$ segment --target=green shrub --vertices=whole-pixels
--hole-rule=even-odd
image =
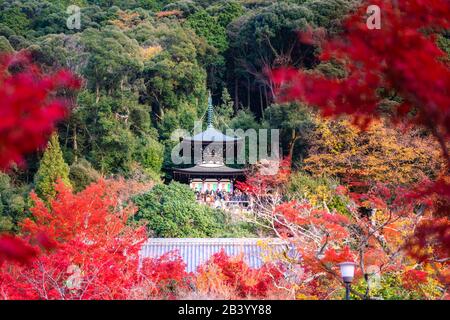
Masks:
[[[4,36],[0,36],[0,52],[5,53],[3,52],[10,53],[14,52],[14,50],[8,40]]]
[[[369,296],[385,300],[413,300],[436,299],[442,294],[437,290],[438,286],[433,280],[429,279],[426,284],[417,284],[416,288],[413,289],[405,287],[402,281],[401,273],[389,272],[388,273],[382,274],[378,282],[373,282],[370,287]],[[366,284],[364,280],[361,280],[353,284],[353,289],[361,293],[365,293],[366,289]],[[351,299],[358,299],[358,296],[352,295]]]
[[[321,207],[327,207],[331,210],[334,209],[341,213],[348,213],[347,205],[348,201],[345,197],[336,194],[335,188],[339,185],[339,181],[324,177],[314,177],[303,171],[297,171],[291,175],[288,187],[287,197],[290,199],[307,199],[314,205]]]
[[[16,186],[11,182],[11,178],[6,173],[0,172],[0,231],[14,231],[18,222],[24,218],[28,213],[28,207],[27,194],[29,191],[29,186]]]
[[[139,208],[136,217],[138,219],[145,219],[148,223],[149,230],[157,237],[209,237],[216,233],[219,226],[219,222],[217,218],[216,212],[205,206],[198,204],[195,199],[195,195],[189,187],[173,181],[170,185],[158,184],[149,192],[134,198],[134,202]]]
[[[197,203],[194,192],[186,185],[181,184],[177,182],[173,182],[168,185],[160,184],[156,185],[150,192],[135,197],[133,201],[138,207],[138,211],[135,217],[138,220],[146,220],[151,236],[158,237],[230,237],[255,236],[253,226],[245,223],[231,223],[230,219],[226,213],[220,210],[213,209],[207,206]]]
[[[69,176],[73,187],[75,192],[83,191],[87,186],[96,181],[101,177],[100,173],[96,171],[88,161],[84,159],[81,159],[73,163],[70,167],[70,171]]]
[[[137,160],[145,169],[150,170],[155,173],[160,173],[163,164],[164,156],[164,146],[154,139],[150,137],[142,140],[142,147],[139,148],[137,152]]]

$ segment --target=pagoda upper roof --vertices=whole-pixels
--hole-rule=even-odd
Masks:
[[[229,136],[224,134],[216,129],[211,125],[210,124],[206,130],[191,137],[186,137],[182,140],[187,141],[208,142],[234,142],[242,140],[243,139],[237,136]]]

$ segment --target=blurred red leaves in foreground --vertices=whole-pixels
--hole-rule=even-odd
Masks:
[[[62,70],[50,75],[43,74],[39,68],[32,63],[26,52],[12,55],[0,55],[0,169],[6,169],[14,163],[21,164],[25,154],[33,152],[46,143],[57,121],[62,120],[67,113],[67,102],[57,94],[63,90],[74,90],[81,86],[80,80],[67,71]]]
[[[67,113],[67,101],[57,95],[58,91],[78,89],[81,84],[80,80],[67,71],[63,70],[49,75],[43,74],[39,68],[31,62],[29,57],[26,53],[23,52],[11,55],[0,55],[0,169],[6,170],[13,164],[22,164],[26,154],[35,151],[45,144],[54,128],[57,121],[62,120]],[[10,260],[22,263],[27,263],[36,256],[37,250],[16,237],[3,234],[0,238],[0,264],[5,260]],[[44,246],[52,247],[44,234],[39,237]]]
[[[339,79],[331,79],[319,74],[312,74],[303,70],[281,69],[273,71],[273,80],[278,88],[278,96],[280,100],[301,100],[319,108],[325,116],[346,114],[354,116],[355,123],[364,126],[374,117],[380,115],[379,106],[381,102],[380,88],[387,92],[394,90],[403,100],[402,104],[393,111],[397,117],[406,118],[406,114],[413,109],[417,111],[414,116],[410,114],[406,119],[435,129],[435,134],[443,138],[448,138],[450,134],[450,71],[446,60],[446,54],[436,45],[434,36],[423,31],[442,30],[450,26],[448,18],[448,5],[445,1],[433,0],[429,1],[419,0],[396,1],[397,7],[389,0],[373,0],[369,4],[380,6],[382,26],[379,30],[369,30],[366,25],[366,14],[367,3],[343,22],[344,33],[328,41],[321,44],[322,52],[319,58],[323,61],[335,61],[343,66],[347,75]]]
[[[34,248],[21,239],[11,235],[4,235],[0,237],[0,266],[6,260],[17,262],[22,264],[29,263],[33,258],[37,256],[38,251]]]

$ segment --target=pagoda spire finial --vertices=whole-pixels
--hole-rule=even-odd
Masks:
[[[207,125],[208,127],[212,127],[213,126],[212,121],[213,123],[213,111],[214,113],[213,107],[211,93],[212,92],[208,91],[208,103],[207,120]]]

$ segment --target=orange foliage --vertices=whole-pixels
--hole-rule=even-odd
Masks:
[[[286,298],[289,292],[281,288],[283,276],[282,267],[274,264],[267,264],[258,269],[252,269],[245,263],[242,256],[238,257],[230,257],[222,251],[212,256],[204,265],[199,267],[198,272],[195,276],[195,282],[199,296],[218,298],[237,299]]]
[[[304,169],[316,175],[332,176],[342,178],[348,181],[383,182],[394,182],[404,184],[417,182],[427,177],[435,179],[444,166],[444,162],[441,156],[438,144],[431,138],[416,130],[401,132],[397,129],[391,128],[380,121],[373,121],[365,131],[361,131],[346,120],[337,121],[321,119],[316,119],[317,128],[310,140],[312,144],[306,159]]]
[[[136,12],[128,12],[120,10],[117,14],[118,14],[118,18],[114,20],[111,21],[111,25],[112,24],[123,30],[127,30],[136,26],[140,24],[142,21],[140,14]]]
[[[182,14],[182,12],[178,10],[171,10],[169,11],[163,11],[156,13],[156,17],[161,18],[165,17],[172,16],[180,17]]]

